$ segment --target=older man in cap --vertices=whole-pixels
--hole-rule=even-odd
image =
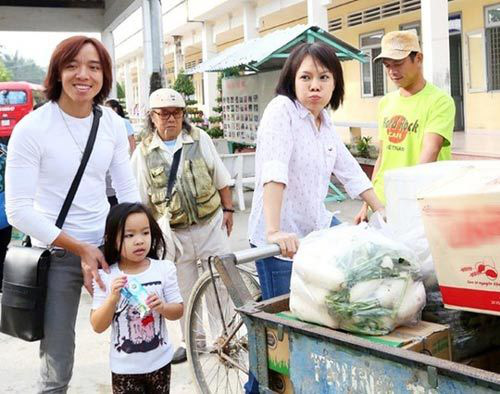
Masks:
[[[423,57],[416,33],[412,31],[394,31],[386,34],[382,40],[382,50],[380,54],[374,61],[383,61],[388,76],[399,89],[384,96],[379,103],[378,116],[378,123],[380,146],[380,152],[374,168],[372,179],[375,191],[380,200],[385,203],[384,186],[384,173],[388,170],[441,160],[451,160],[451,146],[454,126],[455,110],[454,102],[450,95],[424,79],[423,72]],[[358,222],[366,219],[368,207],[365,203],[356,218]]]
[[[141,143],[132,156],[132,167],[137,179],[138,188],[143,202],[150,207],[166,237],[167,243],[167,257],[175,261],[181,295],[186,303],[198,277],[198,260],[206,269],[209,256],[230,253],[228,237],[233,227],[233,209],[231,192],[229,188],[230,176],[217,152],[211,139],[206,132],[189,124],[186,118],[185,101],[177,91],[166,87],[153,92],[150,97],[150,110],[148,116],[146,133]],[[183,345],[176,350],[172,363],[186,361],[186,351]],[[199,345],[205,340],[202,328],[197,339]],[[216,308],[215,298],[208,306],[209,310]],[[218,311],[212,310],[212,316],[218,316]],[[184,334],[184,318],[180,324]]]

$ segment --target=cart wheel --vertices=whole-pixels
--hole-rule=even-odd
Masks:
[[[206,394],[222,392],[227,393],[244,393],[243,387],[248,379],[248,368],[249,370],[247,331],[241,317],[234,309],[234,305],[218,273],[214,271],[213,275],[217,290],[217,297],[215,292],[210,272],[206,271],[196,283],[191,294],[186,310],[186,338],[188,362],[196,384],[200,392]],[[250,272],[247,267],[238,267],[244,282],[255,300],[260,299],[261,292],[257,277]]]

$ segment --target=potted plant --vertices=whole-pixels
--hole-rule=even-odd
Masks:
[[[378,150],[371,142],[372,137],[368,136],[358,138],[354,144],[345,144],[358,162],[363,170],[370,179],[373,173],[374,166],[378,155]]]

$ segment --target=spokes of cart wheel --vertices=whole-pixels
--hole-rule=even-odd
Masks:
[[[240,315],[234,309],[234,304],[218,273],[212,266],[196,283],[191,294],[186,310],[186,338],[188,361],[197,386],[201,393],[244,393],[243,387],[248,378],[248,351],[247,330]],[[237,267],[245,284],[254,300],[259,300],[261,293],[256,273],[246,266],[241,265]]]

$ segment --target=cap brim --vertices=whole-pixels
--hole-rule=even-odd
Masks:
[[[407,57],[413,51],[409,50],[404,50],[406,51],[398,50],[387,50],[383,51],[373,60],[374,62],[382,59],[401,60]]]

